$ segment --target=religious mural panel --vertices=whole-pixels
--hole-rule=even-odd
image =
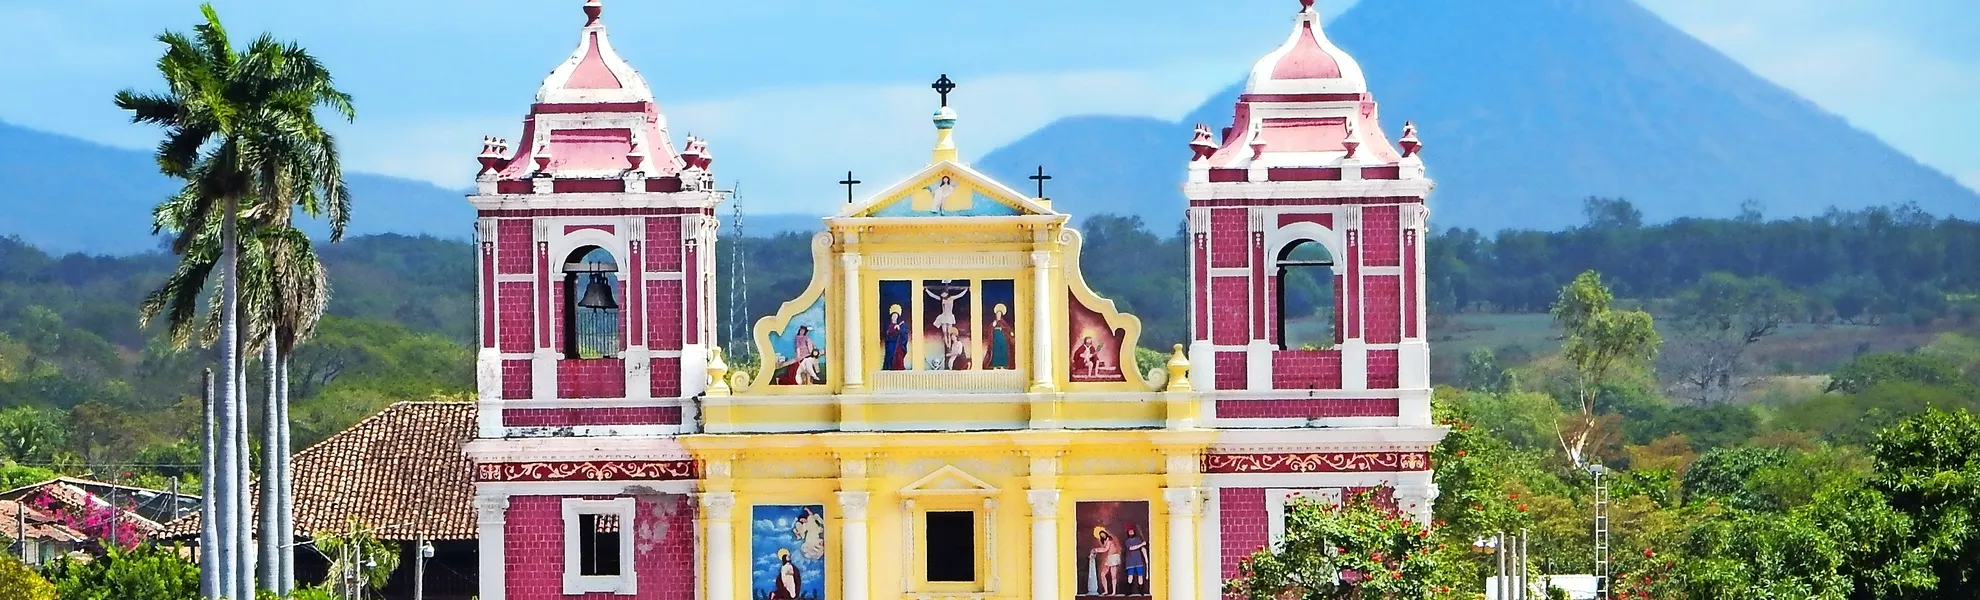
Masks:
[[[759,505],[752,508],[751,563],[752,600],[824,600],[826,556],[825,517],[822,505]]]
[[[878,288],[877,301],[881,316],[881,370],[904,371],[910,369],[909,357],[910,341],[913,336],[912,311],[914,296],[912,281],[880,281]]]
[[[971,368],[971,300],[967,297],[972,290],[970,280],[930,280],[922,282],[922,345],[926,369],[932,371],[967,370]]]
[[[1148,529],[1150,521],[1150,503],[1145,501],[1077,502],[1075,514],[1075,557],[1078,562],[1075,598],[1079,600],[1102,598],[1152,598],[1151,578],[1152,552]]]
[[[826,383],[828,363],[825,342],[830,339],[826,328],[825,301],[821,296],[808,308],[795,316],[787,323],[783,332],[771,332],[769,337],[774,363],[771,385],[818,385]]]
[[[978,318],[980,322],[976,328],[981,334],[983,348],[981,352],[981,368],[987,370],[1015,370],[1017,347],[1016,330],[1013,324],[1015,312],[1015,289],[1013,280],[986,280],[982,282],[980,303],[988,313]]]
[[[1111,328],[1101,314],[1086,307],[1077,296],[1069,294],[1068,310],[1070,333],[1069,341],[1070,377],[1071,382],[1119,382],[1126,381],[1119,359],[1125,331]]]
[[[913,189],[904,196],[883,204],[872,212],[872,216],[883,217],[974,216],[1010,216],[1022,214],[1017,208],[991,198],[970,183],[945,173]]]

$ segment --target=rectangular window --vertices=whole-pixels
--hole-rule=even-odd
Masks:
[[[926,580],[930,582],[972,582],[976,580],[976,546],[975,513],[971,511],[931,511],[926,514]]]
[[[579,519],[579,551],[580,557],[579,574],[583,576],[617,576],[621,574],[621,562],[620,523],[617,515],[597,514],[580,514]]]

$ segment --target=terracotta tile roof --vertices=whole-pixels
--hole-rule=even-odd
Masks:
[[[25,524],[25,537],[32,539],[72,543],[79,543],[86,540],[87,536],[81,532],[60,523],[54,516],[18,501],[10,500],[0,500],[0,538],[13,539],[21,533],[22,525]],[[20,511],[25,511],[25,519]]]
[[[470,403],[440,402],[399,402],[294,456],[296,535],[306,537],[315,532],[345,528],[349,518],[356,517],[385,541],[412,541],[423,532],[428,540],[472,540],[477,536],[473,503],[474,489],[471,464],[464,454],[464,445],[476,431],[476,407]],[[200,528],[197,513],[168,524],[165,536],[175,538],[195,538]]]
[[[166,492],[69,477],[62,477],[10,490],[0,493],[0,503],[27,502],[31,505],[29,512],[31,522],[34,516],[48,511],[32,507],[41,502],[52,502],[71,510],[84,511],[112,506],[112,499],[104,497],[103,493],[114,493],[115,504],[120,509],[116,514],[118,520],[126,523],[137,533],[146,537],[154,537],[163,529],[163,525],[143,515],[141,510],[132,509],[153,497],[162,497]],[[10,509],[5,513],[8,525],[13,523],[14,513]],[[58,539],[69,534],[58,534],[50,539]]]

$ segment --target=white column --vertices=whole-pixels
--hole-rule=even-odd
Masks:
[[[731,492],[703,492],[699,498],[706,533],[705,550],[702,578],[706,587],[706,600],[738,600],[735,590],[732,514],[735,503],[735,495]]]
[[[1051,341],[1059,337],[1051,334],[1050,270],[1051,253],[1040,251],[1031,254],[1034,278],[1033,287],[1034,295],[1032,324],[1030,330],[1033,343],[1033,355],[1030,367],[1033,381],[1030,392],[1048,392],[1054,390],[1053,377],[1054,365],[1051,350]]]
[[[1059,490],[1031,490],[1026,493],[1031,510],[1031,600],[1058,600],[1060,596],[1058,577],[1060,573],[1057,518]]]
[[[848,252],[840,256],[843,276],[841,291],[843,299],[843,314],[839,325],[843,338],[840,350],[842,361],[841,369],[843,386],[848,389],[856,390],[863,387],[863,358],[861,353],[863,326],[860,317],[862,299],[859,272],[861,261],[860,255]]]
[[[506,567],[505,526],[506,511],[509,503],[506,496],[478,496],[475,501],[477,513],[479,573],[478,597],[485,600],[504,600],[506,591]]]
[[[867,512],[870,493],[857,492],[838,492],[837,496],[841,512],[841,526],[840,539],[841,547],[840,570],[842,589],[839,600],[868,600],[870,587],[869,580],[870,558],[868,546]]]
[[[1199,502],[1198,488],[1190,487],[1164,488],[1164,496],[1167,503],[1169,517],[1167,554],[1168,596],[1169,600],[1181,600],[1193,597],[1196,592],[1195,575],[1198,546],[1195,539],[1197,509]]]
[[[1426,525],[1430,523],[1433,513],[1434,503],[1440,492],[1434,482],[1432,473],[1428,471],[1397,473],[1394,487],[1395,503],[1402,512],[1409,514],[1418,522]]]

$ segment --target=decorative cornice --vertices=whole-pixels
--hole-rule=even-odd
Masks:
[[[699,470],[697,461],[687,460],[671,461],[601,461],[567,462],[486,463],[476,466],[477,482],[550,481],[684,480],[697,478]]]
[[[1431,470],[1429,452],[1372,452],[1368,453],[1296,453],[1274,454],[1213,454],[1205,456],[1203,462],[1204,472],[1214,474],[1257,473],[1317,473],[1427,471]]]

